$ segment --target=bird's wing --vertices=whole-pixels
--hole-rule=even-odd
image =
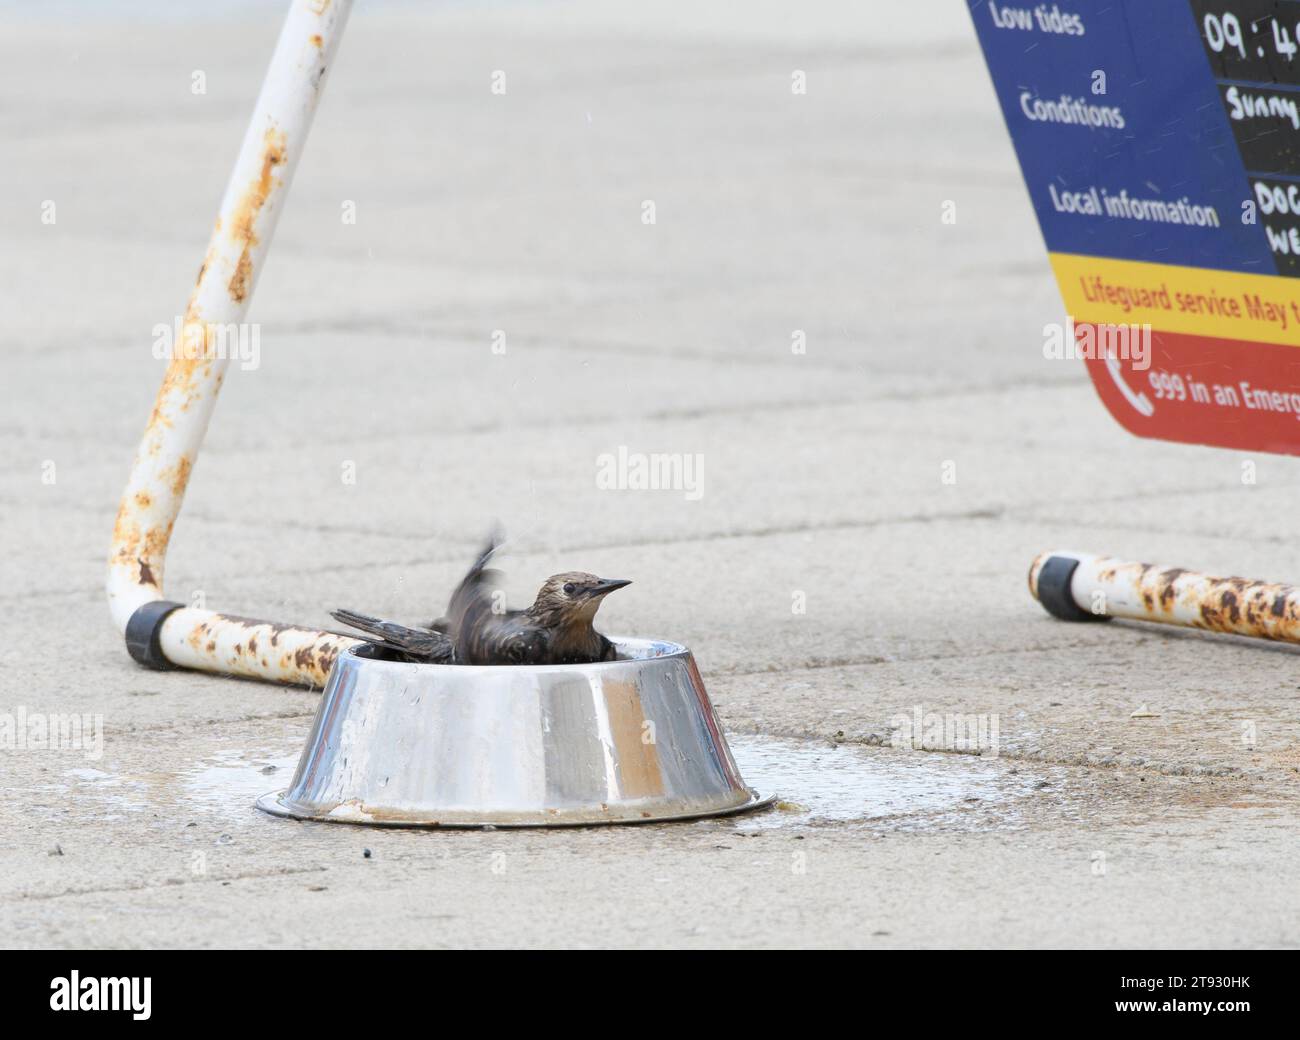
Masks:
[[[331,611],[332,617],[344,624],[364,632],[373,637],[372,641],[384,646],[423,660],[436,661],[451,660],[453,653],[452,642],[445,634],[407,626],[368,615],[344,609]]]
[[[525,612],[515,611],[504,615],[471,613],[460,630],[455,646],[456,659],[459,663],[478,665],[517,665],[550,663],[550,633],[535,623]]]
[[[505,615],[503,595],[499,590],[500,573],[486,567],[500,543],[498,532],[493,531],[488,541],[452,595],[446,614],[444,631],[456,649],[457,661],[468,664],[483,664],[496,663],[484,641],[488,634]]]
[[[493,663],[521,665],[526,664],[549,663],[549,640],[546,632],[520,614],[490,627],[484,640]]]
[[[494,554],[503,542],[503,535],[500,527],[494,527],[489,533],[487,541],[467,573],[467,579],[484,570]]]
[[[450,609],[450,623],[447,636],[454,645],[458,662],[469,664],[487,664],[504,663],[496,660],[496,647],[498,640],[498,632],[508,614],[498,613],[500,601],[495,581],[479,581],[459,589]]]

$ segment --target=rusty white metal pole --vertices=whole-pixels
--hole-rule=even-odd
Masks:
[[[106,585],[112,620],[125,634],[133,658],[152,667],[178,666],[277,681],[323,685],[337,652],[359,641],[336,634],[242,619],[163,600],[165,552],[228,365],[226,330],[243,322],[353,0],[293,0],[223,200],[171,358],[139,448],[115,524]]]
[[[1300,644],[1300,587],[1231,577],[1217,578],[1179,568],[1124,561],[1098,555],[1059,551],[1041,554],[1034,562],[1029,573],[1029,590],[1051,614],[1062,619],[1080,621],[1119,618],[1140,620]]]

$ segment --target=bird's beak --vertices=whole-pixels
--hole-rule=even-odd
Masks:
[[[601,579],[596,585],[592,586],[588,593],[588,598],[599,598],[611,592],[629,585],[633,582],[629,580],[615,579]]]

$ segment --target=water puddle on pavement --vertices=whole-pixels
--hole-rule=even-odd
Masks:
[[[123,776],[96,768],[84,767],[65,771],[60,775],[72,783],[63,785],[50,785],[50,790],[59,790],[96,804],[104,810],[100,818],[111,820],[123,818],[123,813],[139,813],[147,808],[147,784],[139,778]]]
[[[1032,791],[1034,777],[1009,773],[994,761],[973,756],[910,752],[752,735],[735,735],[728,740],[745,782],[764,796],[776,794],[780,802],[773,809],[732,818],[740,830],[761,830],[822,823],[881,823],[904,829],[953,825],[959,813],[969,817],[972,809],[998,808],[997,827],[1004,829],[1017,827],[1015,813],[1007,811],[1010,803]],[[289,786],[299,756],[231,749],[208,758],[179,777],[186,802],[201,811],[231,814],[246,814],[258,797]],[[112,782],[107,775],[94,786]]]
[[[298,755],[258,755],[240,750],[214,756],[208,764],[186,774],[182,781],[182,787],[190,803],[202,810],[221,812],[243,813],[250,809],[259,796],[287,787],[297,764]]]
[[[72,799],[94,808],[99,819],[112,820],[151,810],[156,813],[176,799],[177,779],[186,804],[200,811],[240,814],[250,810],[257,797],[287,786],[296,766],[298,754],[280,755],[247,751],[229,751],[210,756],[179,775],[165,771],[133,774],[121,774],[98,768],[84,767],[61,771],[58,781],[34,786],[30,790],[50,800],[50,804],[37,808],[53,819],[64,813],[56,804]]]
[[[778,795],[778,805],[768,811],[734,817],[739,830],[764,829],[822,822],[878,821],[889,818],[903,828],[951,824],[956,813],[1005,804],[1032,791],[1033,778],[1005,772],[992,761],[973,756],[910,752],[751,735],[735,735],[728,741],[745,782],[764,796]],[[1009,828],[1016,826],[1013,815],[1003,814],[999,825]]]

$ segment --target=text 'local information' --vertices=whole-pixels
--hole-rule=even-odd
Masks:
[[[1086,0],[1044,4],[968,0],[971,13],[1075,331],[1120,345],[1119,334],[1147,324],[1152,330],[1149,368],[1140,369],[1140,351],[1087,361],[1102,401],[1125,428],[1141,436],[1300,455],[1300,0]]]

